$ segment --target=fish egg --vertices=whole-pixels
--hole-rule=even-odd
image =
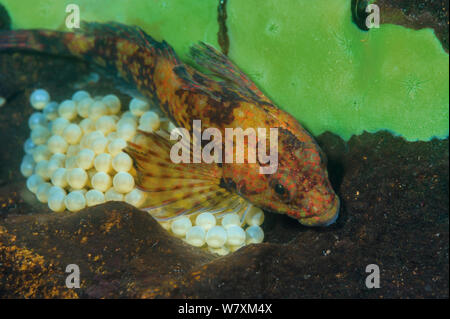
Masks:
[[[46,145],[39,145],[35,148],[34,149],[32,155],[35,162],[37,163],[43,160],[47,160],[50,159],[51,155],[51,153]]]
[[[52,121],[59,117],[58,111],[58,108],[59,106],[57,102],[51,102],[47,104],[44,109],[43,112],[44,115],[47,120]]]
[[[29,190],[33,193],[36,193],[37,189],[40,184],[44,183],[44,180],[38,175],[36,174],[34,174],[27,178],[26,185],[28,189]]]
[[[191,221],[188,217],[184,216],[180,217],[179,217],[172,222],[171,227],[172,232],[177,236],[182,237],[186,236],[187,231],[192,227],[192,225]]]
[[[234,225],[236,226],[240,226],[241,224],[240,217],[238,214],[234,213],[229,213],[224,216],[221,223],[223,227],[227,228]]]
[[[24,149],[25,153],[30,154],[32,154],[33,151],[36,146],[31,139],[32,138],[28,138],[25,142],[24,145]]]
[[[111,132],[106,136],[109,142],[111,142],[119,137],[117,135],[117,132],[114,131],[112,132]]]
[[[200,247],[204,245],[205,243],[206,233],[204,228],[200,226],[194,226],[189,229],[186,233],[186,242],[196,247]]]
[[[49,104],[50,98],[49,94],[46,90],[42,89],[36,89],[30,96],[30,102],[33,108],[40,110],[44,109],[48,102]]]
[[[79,102],[84,99],[90,97],[90,95],[87,91],[81,90],[80,90],[76,92],[72,95],[72,100],[76,102]]]
[[[28,154],[26,155],[25,155],[22,161],[20,168],[21,174],[25,177],[30,177],[33,173],[35,167],[35,163],[32,155]]]
[[[112,94],[108,95],[107,95],[102,98],[102,101],[107,107],[109,114],[118,114],[121,108],[121,103],[118,97]]]
[[[127,172],[131,170],[133,162],[130,156],[124,152],[120,152],[113,158],[112,163],[112,167],[118,172]]]
[[[94,139],[91,144],[91,148],[97,155],[103,153],[106,149],[109,142],[107,138],[105,137],[101,137]]]
[[[139,124],[139,129],[146,132],[153,132],[159,129],[160,123],[159,117],[157,113],[150,111],[149,112],[145,112],[140,119]]]
[[[112,169],[112,157],[110,154],[106,153],[102,153],[102,154],[97,155],[94,161],[94,164],[95,168],[98,172],[102,172],[109,173]]]
[[[227,239],[227,233],[225,229],[221,226],[215,226],[208,230],[208,231],[206,235],[206,242],[210,247],[215,248],[219,248],[223,246],[226,243]]]
[[[260,243],[263,241],[264,237],[264,233],[260,226],[251,226],[246,229],[246,243],[249,244],[256,243]]]
[[[113,156],[115,156],[121,152],[127,146],[127,142],[124,140],[120,138],[116,138],[111,141],[108,146],[108,152]]]
[[[245,219],[246,223],[250,226],[261,226],[264,221],[264,213],[260,208],[253,206],[249,211],[245,217]]]
[[[60,165],[60,167],[64,167],[63,166],[65,162],[66,155],[65,154],[61,154],[57,153],[51,156],[50,161],[57,161]]]
[[[58,135],[62,136],[65,128],[71,123],[66,119],[62,117],[59,117],[52,121],[52,132],[54,135]]]
[[[31,132],[31,138],[34,144],[37,145],[43,144],[47,142],[47,141],[50,136],[50,132],[48,128],[43,126],[37,125]]]
[[[70,169],[77,168],[77,157],[75,156],[67,156],[65,162],[65,167],[66,169]]]
[[[77,112],[80,117],[84,118],[88,118],[89,116],[89,109],[90,107],[94,102],[93,98],[87,97],[77,102]]]
[[[63,136],[67,143],[72,144],[77,144],[80,140],[82,136],[82,132],[80,127],[76,124],[70,124],[64,129],[63,134]]]
[[[82,189],[86,184],[88,179],[87,173],[81,168],[71,168],[67,173],[67,181],[70,187],[71,187],[76,190]]]
[[[226,228],[227,234],[227,244],[233,246],[239,246],[244,244],[246,240],[246,234],[244,230],[239,226],[235,225],[231,225]]]
[[[93,167],[94,163],[95,153],[90,149],[82,149],[78,154],[76,157],[77,166],[85,170],[87,170]]]
[[[58,186],[54,186],[53,184],[49,190],[48,195],[49,193],[49,196],[56,192],[59,192],[65,195],[66,195],[66,191],[62,188]]]
[[[69,121],[74,120],[77,116],[77,110],[75,102],[71,100],[65,100],[59,105],[58,112],[59,116],[68,120]]]
[[[80,142],[80,146],[84,148],[91,148],[92,150],[92,142],[96,139],[102,137],[104,137],[104,134],[100,131],[95,131],[90,133],[89,133],[83,137],[81,141]]]
[[[120,193],[127,193],[131,191],[135,186],[135,183],[133,178],[129,173],[125,172],[119,172],[114,176],[113,181],[113,185],[115,190]]]
[[[76,212],[86,207],[86,200],[84,195],[83,192],[79,191],[72,191],[65,197],[65,201],[64,202],[67,209],[72,212]]]
[[[138,189],[133,189],[132,191],[125,195],[125,202],[138,208],[142,207],[143,203],[144,204],[146,197],[146,193]]]
[[[66,195],[62,192],[54,192],[50,191],[49,193],[48,200],[48,205],[51,210],[55,212],[62,212],[66,209],[65,202]]]
[[[52,185],[49,183],[43,183],[39,185],[36,192],[36,196],[38,200],[42,203],[47,203],[48,199],[49,191]]]
[[[38,162],[35,167],[35,172],[44,180],[49,180],[48,171],[48,162],[47,160],[43,160],[43,161]]]
[[[108,115],[104,115],[98,119],[97,120],[95,124],[96,130],[101,131],[104,135],[108,135],[110,132],[114,131],[116,126],[116,122],[113,117]]]
[[[111,188],[112,182],[110,175],[109,175],[104,172],[97,172],[96,174],[92,176],[91,180],[91,184],[93,188],[101,192],[105,192],[109,189]]]
[[[214,215],[210,213],[206,212],[200,214],[196,217],[195,224],[202,227],[207,231],[216,225],[216,219]]]
[[[122,116],[122,118],[118,120],[117,124],[117,128],[125,124],[129,124],[136,128],[138,123],[138,119],[132,115],[128,116]]]
[[[105,198],[104,194],[100,191],[96,190],[90,190],[85,194],[86,202],[87,206],[93,206],[105,203]]]
[[[110,189],[106,191],[105,196],[105,200],[108,201],[124,201],[124,195],[120,193],[119,193],[112,188],[110,188]]]
[[[30,129],[32,130],[38,126],[41,126],[46,127],[47,125],[47,120],[44,114],[40,112],[35,112],[29,117],[28,124]]]
[[[95,101],[89,106],[88,113],[89,118],[90,118],[95,121],[101,117],[101,116],[106,115],[108,114],[108,110],[105,104],[101,101]]]
[[[81,150],[82,149],[80,145],[76,144],[74,145],[69,145],[67,150],[66,155],[72,157],[76,157]]]
[[[80,127],[83,133],[84,134],[86,135],[96,130],[96,127],[95,122],[88,118],[84,118],[79,124]]]
[[[50,159],[48,162],[47,167],[47,174],[50,178],[57,169],[62,167],[62,162],[58,160],[54,159]]]
[[[58,135],[54,135],[50,137],[47,143],[48,149],[49,149],[51,153],[55,154],[56,153],[60,153],[62,154],[66,152],[68,147],[68,145],[65,139]]]
[[[149,104],[145,101],[140,99],[133,98],[130,102],[129,107],[131,113],[136,116],[140,116],[150,109],[150,108]]]
[[[119,138],[121,138],[126,141],[130,141],[136,134],[136,127],[129,123],[122,123],[117,125],[117,134]]]
[[[63,188],[67,187],[67,177],[66,179],[67,169],[65,168],[57,168],[53,173],[51,177],[51,181],[53,185]]]

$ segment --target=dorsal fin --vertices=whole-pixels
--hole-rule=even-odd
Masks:
[[[215,75],[224,79],[232,83],[236,89],[238,89],[244,96],[270,103],[271,102],[256,86],[236,65],[234,65],[228,57],[221,53],[211,46],[201,42],[190,47],[190,54],[193,60],[199,65],[210,71]]]

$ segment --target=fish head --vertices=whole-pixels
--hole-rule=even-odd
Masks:
[[[264,166],[260,163],[252,164],[232,164],[224,167],[224,175],[228,184],[235,188],[238,193],[256,206],[269,211],[285,214],[296,219],[302,224],[308,226],[327,226],[335,222],[339,214],[340,202],[332,187],[328,177],[326,156],[310,135],[300,127],[298,132],[280,128],[278,132],[278,161],[276,170],[269,174],[261,174],[260,168]]]

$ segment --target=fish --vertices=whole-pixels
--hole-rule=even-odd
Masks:
[[[224,135],[227,128],[240,129],[256,128],[277,129],[278,135],[276,149],[278,157],[278,167],[272,174],[261,174],[261,170],[266,164],[259,161],[251,162],[246,154],[243,162],[175,163],[171,160],[170,151],[177,141],[167,138],[168,130],[150,133],[141,131],[125,150],[132,157],[136,174],[136,185],[149,195],[144,208],[160,221],[207,211],[219,215],[237,211],[243,217],[255,206],[267,211],[284,214],[297,220],[305,226],[327,226],[334,223],[339,215],[340,201],[333,189],[328,176],[326,156],[312,136],[294,117],[274,104],[229,58],[211,46],[202,42],[192,45],[189,52],[194,64],[183,63],[173,49],[166,41],[157,41],[140,28],[113,22],[104,23],[83,22],[81,28],[73,32],[46,30],[16,30],[0,32],[0,51],[17,50],[35,51],[60,56],[75,57],[99,67],[133,87],[151,103],[158,105],[162,111],[177,127],[185,129],[192,136],[193,120],[200,120],[203,128],[216,128]],[[244,143],[246,152],[258,147],[247,139]]]

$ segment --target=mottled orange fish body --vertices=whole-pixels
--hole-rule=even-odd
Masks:
[[[328,225],[334,222],[339,212],[339,200],[332,188],[328,179],[325,156],[309,133],[290,115],[277,107],[225,56],[206,44],[200,44],[192,47],[191,54],[196,63],[223,80],[216,80],[181,62],[167,42],[157,42],[140,29],[115,23],[105,24],[87,23],[81,33],[75,33],[35,30],[0,32],[0,50],[11,49],[26,49],[66,56],[75,56],[98,65],[110,71],[136,87],[141,94],[156,104],[179,126],[192,132],[193,120],[201,120],[202,128],[218,128],[224,137],[226,128],[266,128],[267,132],[272,128],[278,128],[278,168],[274,174],[260,174],[261,163],[249,163],[246,155],[244,163],[203,164],[193,165],[171,163],[167,153],[171,144],[152,134],[143,134],[143,143],[131,143],[127,150],[134,159],[138,174],[138,182],[144,190],[157,193],[151,207],[162,207],[177,206],[176,214],[194,211],[199,207],[204,210],[227,202],[227,198],[236,194],[254,205],[267,210],[285,214],[297,219],[306,226]],[[246,150],[256,146],[247,143]],[[159,181],[161,185],[155,187],[155,181]],[[192,207],[179,209],[183,205]]]

